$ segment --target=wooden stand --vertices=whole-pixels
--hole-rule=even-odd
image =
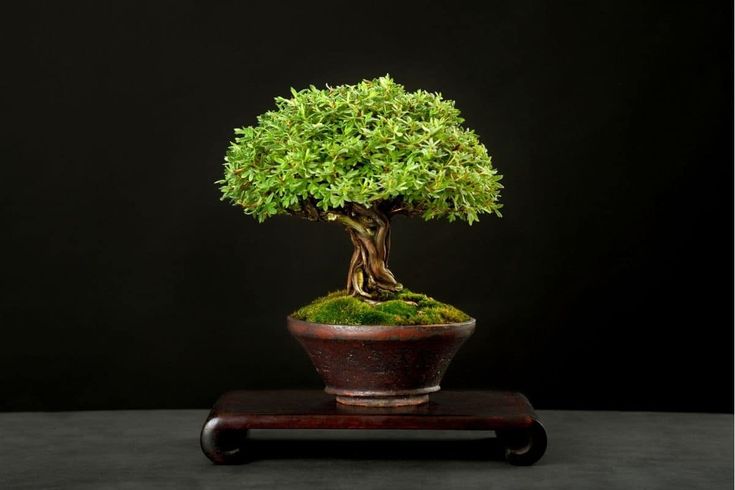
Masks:
[[[493,430],[505,450],[505,459],[512,465],[532,465],[543,456],[547,445],[546,433],[528,400],[521,393],[490,391],[442,391],[432,394],[429,403],[417,406],[389,408],[368,408],[348,406],[336,403],[334,397],[320,391],[232,391],[221,396],[209,414],[201,433],[201,447],[206,456],[216,464],[235,464],[247,462],[257,456],[248,451],[248,429],[400,429],[423,430]]]

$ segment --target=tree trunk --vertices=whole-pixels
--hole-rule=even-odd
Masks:
[[[388,268],[387,264],[390,248],[390,218],[376,208],[364,208],[356,205],[353,209],[356,216],[354,220],[348,218],[342,221],[346,226],[354,247],[354,251],[350,263],[347,279],[347,289],[350,294],[370,299],[379,299],[383,293],[400,291],[402,287]]]

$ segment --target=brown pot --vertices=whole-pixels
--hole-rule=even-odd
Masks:
[[[287,317],[289,330],[305,349],[326,385],[325,392],[336,395],[337,401],[342,404],[381,407],[415,405],[427,402],[430,393],[441,390],[439,384],[450,362],[460,347],[475,329],[475,319],[460,323],[436,325],[385,326],[359,326],[316,324]]]

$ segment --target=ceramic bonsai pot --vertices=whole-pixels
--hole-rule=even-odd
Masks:
[[[387,407],[417,405],[428,402],[430,393],[440,391],[440,383],[449,364],[458,350],[475,329],[475,319],[465,322],[437,325],[379,326],[331,325],[306,322],[287,317],[288,330],[303,346],[326,385],[325,392],[336,395],[336,399],[340,404],[373,407]]]

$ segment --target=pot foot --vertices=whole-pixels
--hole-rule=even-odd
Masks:
[[[429,394],[421,395],[404,395],[379,397],[373,396],[336,396],[336,401],[341,404],[353,406],[370,407],[382,408],[385,407],[396,407],[420,405],[429,402]]]

